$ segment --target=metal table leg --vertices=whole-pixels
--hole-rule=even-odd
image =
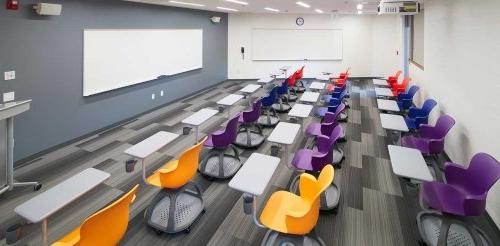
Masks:
[[[42,222],[42,236],[43,244],[44,246],[48,246],[49,245],[48,242],[48,222],[46,217]]]

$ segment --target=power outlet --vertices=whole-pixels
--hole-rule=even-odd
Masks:
[[[6,92],[8,93],[3,93],[3,102],[5,102],[14,101],[15,97],[15,92]]]
[[[154,92],[151,96],[151,99],[154,100],[155,100],[155,96]]]
[[[8,72],[4,72],[4,80],[14,80],[16,76],[15,71],[6,71]]]
[[[160,92],[160,96],[163,97],[164,95],[164,90],[161,90]]]

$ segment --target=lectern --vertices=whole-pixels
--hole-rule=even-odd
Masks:
[[[0,194],[19,186],[34,186],[34,190],[36,191],[40,189],[42,185],[37,182],[14,182],[14,130],[14,117],[17,115],[29,110],[30,106],[31,100],[23,100],[25,101],[7,102],[9,103],[0,104],[0,121],[5,121],[5,130],[4,128],[5,134],[0,134],[6,136],[6,139],[1,139],[6,143],[0,145],[6,150],[1,150],[5,154],[2,161],[5,163],[5,167],[0,167],[1,168],[5,168],[5,176],[6,180],[3,180],[3,177],[0,177],[0,184],[2,187],[0,190]]]

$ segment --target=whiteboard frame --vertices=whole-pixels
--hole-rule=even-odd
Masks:
[[[82,34],[82,54],[83,59],[82,62],[82,93],[84,97],[96,95],[112,91],[119,89],[137,85],[152,81],[159,79],[164,79],[176,75],[192,71],[198,70],[203,68],[203,51],[204,41],[203,37],[204,31],[202,28],[173,28],[169,29],[165,28],[153,28],[139,29],[141,28],[134,29],[124,28],[122,29],[118,28],[116,29],[84,28]],[[130,84],[117,87],[107,90],[94,92],[90,93],[86,93],[85,80],[85,34],[86,31],[172,31],[174,30],[196,30],[201,31],[201,66],[196,68],[178,71],[170,74],[166,74],[159,76],[155,77],[145,78],[140,81]]]
[[[343,61],[344,49],[343,29],[337,28],[313,28],[309,29],[301,28],[252,28],[251,33],[251,49],[252,56],[251,60],[254,61],[258,62],[265,61]],[[258,59],[254,58],[253,52],[254,50],[254,43],[253,32],[256,30],[309,30],[317,30],[336,31],[340,31],[341,38],[342,42],[342,47],[340,51],[340,58],[336,59],[287,59],[283,58],[283,59],[278,58],[274,59]]]

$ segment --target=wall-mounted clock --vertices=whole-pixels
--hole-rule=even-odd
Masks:
[[[302,26],[304,23],[304,19],[302,17],[298,17],[296,20],[296,24],[299,26]]]

